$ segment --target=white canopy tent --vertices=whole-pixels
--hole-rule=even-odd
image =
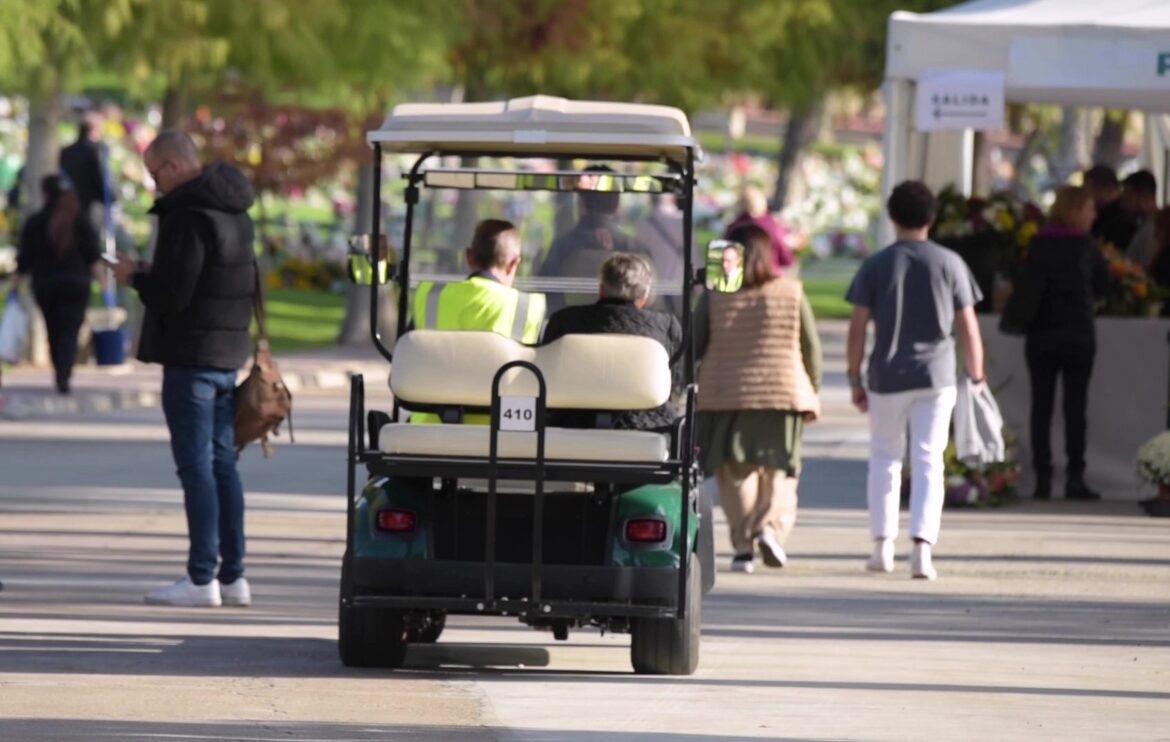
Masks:
[[[929,14],[897,12],[890,17],[884,90],[887,112],[884,142],[885,166],[882,191],[888,193],[896,183],[909,178],[923,179],[936,188],[952,183],[969,194],[973,177],[973,131],[920,132],[915,130],[915,87],[924,76],[946,71],[983,71],[1003,73],[1005,101],[1139,110],[1147,112],[1144,164],[1155,172],[1164,190],[1170,149],[1170,125],[1165,114],[1170,112],[1170,0],[977,0]]]

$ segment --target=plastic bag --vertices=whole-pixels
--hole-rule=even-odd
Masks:
[[[14,292],[9,295],[5,312],[0,322],[0,361],[14,364],[23,361],[27,353],[30,336],[29,328],[30,324],[28,314],[20,303],[17,294]]]

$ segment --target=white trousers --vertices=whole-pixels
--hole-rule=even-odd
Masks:
[[[936,543],[939,535],[945,487],[944,454],[948,442],[950,421],[956,400],[956,388],[926,389],[888,394],[868,394],[871,440],[867,484],[867,495],[871,532],[874,539],[896,539],[899,528],[899,509],[907,426],[910,434],[911,492],[910,536],[932,544]]]

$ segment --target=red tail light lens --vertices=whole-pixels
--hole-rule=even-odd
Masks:
[[[633,543],[657,543],[666,540],[667,529],[665,521],[656,519],[634,519],[626,522],[626,540]]]
[[[379,530],[399,533],[412,532],[416,529],[416,515],[410,511],[390,509],[385,509],[378,512],[376,516],[376,523]]]

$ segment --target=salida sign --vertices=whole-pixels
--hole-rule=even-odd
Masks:
[[[918,81],[916,127],[919,131],[967,129],[995,130],[1004,128],[1004,75],[999,72],[977,71],[939,71],[923,75]]]

